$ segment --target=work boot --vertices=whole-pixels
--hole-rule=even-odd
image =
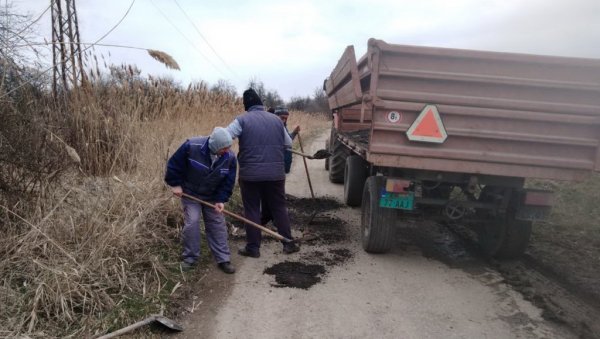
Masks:
[[[191,263],[184,261],[182,261],[180,265],[182,271],[186,272],[191,270],[195,268],[196,264],[197,263]]]
[[[232,274],[235,272],[235,268],[233,266],[230,262],[220,262],[222,263],[218,263],[218,267],[224,272],[228,274]]]
[[[241,248],[238,250],[238,254],[243,256],[255,258],[259,258],[260,256],[260,252],[256,251],[256,252],[249,251],[248,249],[244,247],[245,248]]]
[[[299,251],[301,249],[294,243],[287,243],[283,245],[283,252],[286,254],[291,254]]]

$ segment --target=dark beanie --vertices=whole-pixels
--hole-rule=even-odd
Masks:
[[[289,111],[284,107],[277,107],[274,111],[273,113],[279,116],[282,115],[289,115]]]
[[[260,98],[256,92],[251,88],[250,88],[243,92],[243,102],[244,108],[246,111],[251,107],[255,105],[263,105],[263,104]]]

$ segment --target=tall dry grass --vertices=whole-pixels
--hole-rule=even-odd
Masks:
[[[225,126],[243,109],[238,99],[211,92],[203,82],[183,89],[164,79],[143,80],[131,67],[122,67],[109,80],[96,75],[88,86],[63,101],[51,103],[25,93],[22,101],[39,103],[14,110],[43,110],[48,119],[41,121],[35,132],[56,150],[39,156],[55,159],[58,174],[44,180],[29,186],[26,196],[15,190],[11,199],[0,199],[0,336],[59,337],[85,337],[115,329],[161,310],[169,311],[169,298],[189,277],[179,271],[179,228],[182,224],[179,202],[170,196],[163,183],[164,167],[168,156],[188,137],[208,134],[215,125]],[[322,116],[313,116],[293,111],[289,125],[301,124],[305,139],[314,131],[327,124]],[[0,196],[5,197],[9,192],[0,188]],[[20,148],[18,141],[12,141],[12,148]],[[76,158],[68,151],[72,148],[77,153]],[[14,171],[30,171],[15,166]]]
[[[330,120],[326,114],[322,113],[308,113],[300,111],[291,111],[289,116],[287,125],[289,130],[293,130],[299,124],[301,128],[300,133],[303,143],[305,138],[307,141],[312,138],[315,137],[325,129],[329,129],[331,125]],[[294,141],[294,147],[297,147],[297,141]]]

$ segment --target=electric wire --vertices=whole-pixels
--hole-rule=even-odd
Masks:
[[[226,77],[225,73],[215,64],[189,39],[169,18],[154,2],[153,0],[150,0],[150,3],[158,10],[165,20],[171,24],[180,35],[195,49],[206,61],[222,75]]]
[[[114,44],[93,43],[79,42],[58,42],[59,44],[70,45],[74,44],[78,44],[86,46],[90,46],[93,45],[103,47],[112,47],[129,49],[142,50],[148,51],[150,49],[142,47],[126,45]],[[13,46],[15,47],[38,46],[41,46],[53,44],[52,42],[33,42],[33,43],[18,45]]]
[[[136,0],[133,0],[126,12],[118,22],[105,34],[98,39],[95,43],[98,43],[111,33],[120,25],[130,12]],[[94,47],[93,46],[93,45],[89,47],[88,48]]]
[[[181,7],[177,0],[173,0],[177,6],[184,15],[186,18],[192,25],[196,31],[209,47],[213,52],[225,66],[235,77],[239,79],[239,77],[219,54],[202,33],[193,21],[188,15],[186,11]]]

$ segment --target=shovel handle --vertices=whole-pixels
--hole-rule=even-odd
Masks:
[[[281,241],[288,243],[293,242],[293,240],[286,238],[275,232],[246,218],[224,209],[223,213],[242,221],[254,227],[259,229]],[[182,196],[200,203],[210,207],[215,208],[215,205],[185,193],[182,193]]]
[[[292,149],[290,149],[288,150],[295,154],[299,155],[305,158],[312,159],[313,159],[315,158],[311,155],[306,154]]]
[[[311,181],[307,164],[306,159],[307,158],[303,158],[304,167],[306,172],[308,183],[310,190],[311,196],[314,200],[315,196]],[[303,145],[302,144],[302,140],[299,132],[298,131],[297,135],[300,148],[302,153],[304,153]],[[314,157],[312,157],[309,159],[314,159]]]
[[[114,338],[121,335],[129,332],[141,327],[149,324],[155,321],[157,316],[156,315],[152,315],[143,320],[140,321],[130,325],[118,330],[102,336],[97,338],[98,339],[107,339]]]

